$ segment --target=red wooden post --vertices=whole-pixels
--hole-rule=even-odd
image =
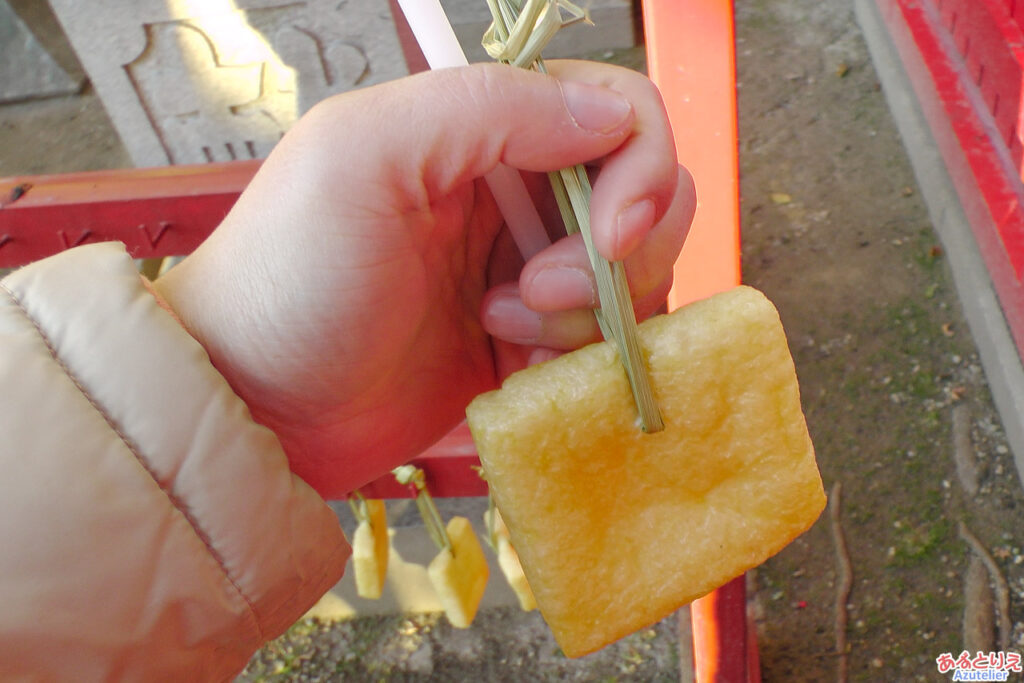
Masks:
[[[733,8],[731,0],[643,0],[643,11],[649,74],[662,92],[675,136],[678,157],[694,176],[700,202],[689,236],[675,268],[675,284],[669,298],[670,310],[734,286],[740,283],[738,161]],[[691,604],[695,677],[699,683],[760,681],[755,637],[747,624],[744,576],[739,578]]]

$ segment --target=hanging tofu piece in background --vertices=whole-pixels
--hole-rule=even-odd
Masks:
[[[515,594],[522,610],[531,611],[537,607],[535,598],[524,573],[518,555],[511,543],[509,531],[496,507],[492,508],[484,512],[484,528],[493,531],[492,543],[498,559],[499,566],[508,584]]]
[[[386,579],[390,546],[385,504],[382,500],[361,500],[352,508],[359,511],[356,516],[359,521],[352,540],[352,564],[354,568],[356,589],[359,596],[368,599],[380,599]]]
[[[640,342],[666,428],[647,435],[637,425],[637,410],[614,346],[598,343],[510,376],[501,389],[477,397],[467,409],[468,421],[490,486],[539,607],[563,651],[570,657],[584,655],[654,622],[769,558],[815,522],[826,502],[800,403],[798,381],[776,309],[758,290],[740,287],[641,324]]]
[[[489,569],[481,547],[469,521],[463,517],[453,517],[446,526],[446,531],[451,547],[443,549],[428,565],[428,575],[450,622],[455,628],[468,628],[472,622],[484,593],[489,576]]]

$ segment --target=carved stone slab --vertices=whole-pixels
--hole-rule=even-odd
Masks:
[[[74,0],[49,0],[136,166],[155,166],[265,157],[289,127],[316,102],[330,95],[404,76],[408,72],[387,0]],[[573,26],[559,33],[546,56],[580,55],[599,49],[633,45],[632,0],[593,0],[588,4],[597,27]],[[489,20],[485,0],[441,0],[471,62],[488,60],[479,42]]]
[[[91,0],[51,0],[52,6],[136,166],[153,166],[264,157],[296,119],[316,102],[332,94],[396,78],[407,72],[386,0]]]
[[[45,50],[26,25],[4,0],[0,0],[0,102],[5,102],[75,93],[81,86],[81,81],[68,75]]]

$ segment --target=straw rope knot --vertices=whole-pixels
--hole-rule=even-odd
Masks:
[[[591,234],[590,211],[591,186],[585,167],[579,165],[548,174],[568,234],[581,233],[595,275],[600,303],[595,315],[604,338],[616,345],[634,398],[642,430],[650,434],[664,429],[664,421],[653,395],[645,359],[639,343],[637,327],[624,267],[621,262],[609,262],[596,251]],[[580,21],[591,23],[587,12],[569,0],[528,0],[522,5],[519,0],[487,0],[493,20],[481,43],[493,59],[519,67],[547,73],[540,52],[561,28]]]
[[[579,22],[590,23],[588,11],[568,0],[527,0],[523,6],[516,0],[486,0],[494,20],[483,36],[482,45],[493,59],[523,68],[530,68],[539,58],[544,48],[561,28]]]

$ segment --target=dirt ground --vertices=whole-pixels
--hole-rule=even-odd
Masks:
[[[1024,495],[938,240],[929,220],[850,6],[845,0],[736,0],[744,280],[766,292],[780,309],[801,382],[804,405],[826,489],[842,483],[841,523],[854,579],[847,603],[850,680],[863,681],[950,680],[937,673],[935,657],[964,650],[964,613],[990,628],[995,621],[985,579],[965,583],[970,553],[958,530],[965,523],[990,552],[1009,586],[1012,651],[1024,650]],[[672,617],[594,655],[573,662],[561,656],[538,616],[509,609],[483,612],[470,630],[456,631],[438,616],[371,618],[334,624],[306,621],[256,655],[241,680],[677,680],[679,673],[676,620]],[[763,681],[832,681],[836,675],[837,556],[828,513],[807,533],[751,575]],[[94,98],[86,96],[0,108],[0,175],[122,166],[128,163]],[[639,67],[639,51],[607,56]],[[968,494],[971,465],[977,468],[978,493]]]
[[[1021,650],[1023,580],[1021,487],[939,244],[932,230],[860,34],[847,3],[836,0],[742,0],[737,3],[744,280],[764,290],[778,304],[800,377],[806,413],[826,488],[842,482],[842,525],[848,545],[854,582],[849,601],[850,672],[852,680],[949,680],[937,674],[936,656],[962,652],[964,611],[984,613],[984,599],[965,600],[964,578],[969,556],[957,530],[963,521],[993,553],[1011,587],[1012,649]],[[757,572],[760,650],[765,681],[832,679],[837,663],[833,656],[837,568],[832,534],[826,514],[813,529]],[[961,453],[981,467],[979,493],[967,495],[957,474],[955,432],[960,435]],[[972,583],[967,593],[975,597],[982,588]]]

